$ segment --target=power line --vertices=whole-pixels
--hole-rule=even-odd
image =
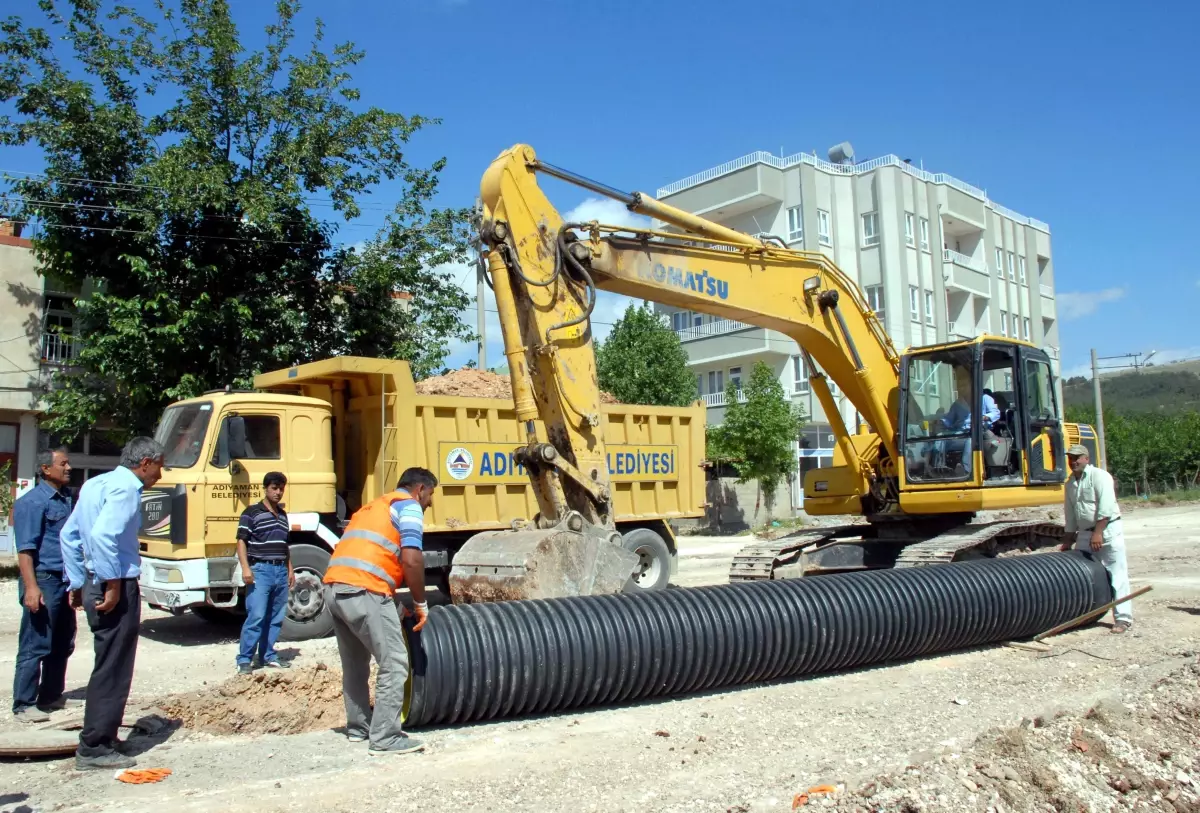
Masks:
[[[110,181],[83,177],[69,176],[65,179],[56,179],[41,173],[34,173],[0,168],[0,175],[8,176],[19,175],[24,176],[28,179],[44,180],[57,185],[81,188],[102,187],[128,192],[148,189],[163,192],[170,191],[165,187],[144,183],[131,183]],[[379,211],[389,211],[393,208],[381,203],[355,203],[361,209],[373,209]],[[299,198],[304,202],[317,205],[337,206],[336,201],[313,198]]]

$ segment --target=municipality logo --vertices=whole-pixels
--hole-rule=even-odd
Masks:
[[[454,480],[463,480],[470,476],[473,470],[474,462],[473,457],[467,449],[462,447],[455,447],[448,452],[445,463],[448,473]]]

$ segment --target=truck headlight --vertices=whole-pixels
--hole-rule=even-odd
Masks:
[[[154,569],[155,580],[161,583],[169,583],[180,584],[184,583],[184,578],[181,570],[177,568],[157,566]]]

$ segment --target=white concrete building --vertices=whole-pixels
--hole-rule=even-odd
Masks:
[[[830,150],[831,162],[803,153],[782,157],[764,152],[753,153],[659,188],[658,199],[746,233],[776,235],[796,249],[823,252],[863,288],[898,349],[988,333],[1031,340],[1057,360],[1059,346],[1049,225],[992,202],[984,190],[945,174],[930,173],[892,154],[857,164],[847,143]],[[810,390],[795,341],[777,332],[658,305],[680,336],[696,375],[699,394],[709,405],[709,422],[718,424],[724,416],[726,382],[744,378],[759,359],[767,363],[810,418],[805,439],[799,450],[801,471],[830,464],[834,442],[821,407]],[[857,425],[853,406],[839,398],[846,426]]]

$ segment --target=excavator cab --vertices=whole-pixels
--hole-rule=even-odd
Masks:
[[[1050,358],[1041,350],[1024,342],[985,336],[974,340],[911,350],[902,357],[901,441],[905,486],[982,487],[1061,484],[1066,477],[1064,431],[1058,416]]]

